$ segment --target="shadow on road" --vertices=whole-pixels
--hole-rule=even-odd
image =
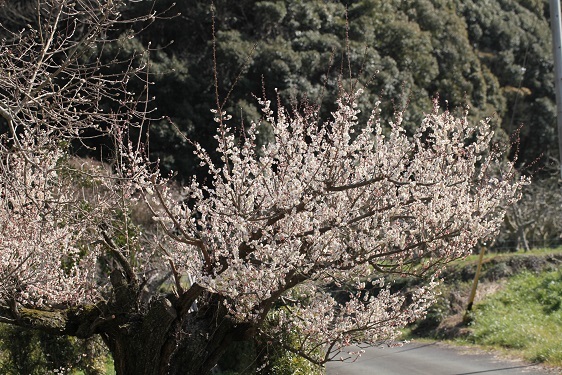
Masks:
[[[416,350],[432,346],[434,346],[438,343],[436,342],[432,342],[434,343],[430,343],[413,347],[411,347],[405,348],[401,350],[397,350],[396,353],[400,353],[409,351]]]
[[[520,369],[527,368],[535,366],[531,364],[532,365],[525,365],[509,367],[506,367],[498,369],[494,369],[479,371],[471,372],[467,372],[451,374],[452,375],[464,375],[483,374],[487,374],[487,373],[503,371],[516,369]]]

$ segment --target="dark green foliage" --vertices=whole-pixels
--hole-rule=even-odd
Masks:
[[[107,357],[107,352],[97,338],[81,340],[65,336],[55,336],[39,331],[34,331],[14,326],[1,324],[0,329],[0,373],[8,375],[41,375],[55,373],[60,370],[71,369],[82,370],[85,375],[105,375],[105,361]]]
[[[438,94],[443,107],[461,111],[468,105],[473,122],[493,115],[498,126],[497,138],[505,141],[522,124],[519,162],[529,164],[543,153],[556,155],[555,107],[550,36],[546,0],[502,0],[482,2],[474,0],[434,0],[390,1],[386,0],[328,1],[315,0],[237,1],[215,0],[216,69],[221,103],[240,127],[261,117],[254,96],[261,96],[263,91],[274,101],[278,92],[285,107],[304,99],[322,105],[324,117],[329,116],[339,91],[366,88],[360,104],[363,117],[369,116],[374,101],[383,100],[383,118],[390,118],[395,109],[404,110],[404,122],[409,129],[418,126],[424,112],[431,110],[431,99]],[[214,74],[211,2],[204,0],[196,0],[174,4],[172,0],[133,2],[123,13],[131,17],[153,11],[161,16],[138,35],[129,30],[116,30],[124,35],[117,44],[104,47],[106,59],[138,53],[139,60],[149,58],[150,95],[155,97],[150,128],[150,152],[165,171],[176,170],[182,180],[203,172],[198,168],[188,139],[199,142],[212,153],[216,146],[213,137],[215,125],[210,109],[216,106]],[[136,92],[142,93],[143,83],[139,81]],[[142,56],[148,45],[151,54]],[[137,32],[147,26],[138,24]]]
[[[531,162],[544,151],[546,161],[548,156],[557,156],[556,116],[551,41],[548,13],[548,0],[500,0],[485,2],[473,0],[457,0],[458,11],[467,21],[469,38],[481,60],[497,78],[507,105],[506,111],[503,117],[502,126],[508,133],[512,133],[522,124],[520,151],[520,158],[525,162]]]
[[[509,135],[523,122],[521,161],[527,162],[536,158],[547,144],[554,142],[552,68],[547,20],[544,11],[545,1],[506,0],[487,2],[448,0],[385,1],[377,0],[343,1],[241,1],[234,3],[223,0],[215,2],[216,67],[221,101],[228,98],[224,108],[234,116],[235,123],[246,124],[261,117],[253,95],[261,96],[264,82],[267,96],[275,101],[275,88],[285,105],[304,99],[323,105],[325,115],[333,109],[333,101],[340,90],[354,90],[365,85],[367,91],[360,104],[364,117],[368,116],[373,102],[381,97],[386,118],[396,109],[405,109],[404,119],[408,127],[417,126],[424,112],[430,111],[432,97],[439,95],[443,105],[453,109],[471,106],[470,115],[474,121],[493,115]],[[177,4],[164,14],[171,17],[157,21],[132,41],[125,39],[126,44],[140,49],[151,42],[152,93],[156,97],[154,116],[168,116],[185,136],[201,143],[210,152],[216,147],[212,136],[215,124],[209,109],[215,105],[211,4],[205,0],[196,0]],[[199,172],[189,144],[166,119],[151,124],[151,154],[160,158],[163,168],[178,170],[183,178]],[[141,1],[125,11],[133,15],[148,11],[152,5]],[[157,0],[153,7],[161,12],[172,6],[172,0]],[[506,139],[504,132],[498,131],[498,137]]]
[[[233,342],[221,359],[218,364],[222,375],[231,374],[251,374],[255,373],[257,365],[256,356],[257,358],[256,349],[254,343],[249,341],[241,341],[237,342]]]

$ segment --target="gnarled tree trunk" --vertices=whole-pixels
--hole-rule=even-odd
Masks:
[[[206,306],[205,310],[192,311],[183,315],[175,308],[172,301],[166,298],[162,298],[151,303],[142,316],[130,316],[120,324],[119,318],[104,327],[103,338],[112,354],[117,375],[204,375],[210,372],[233,341],[246,338],[250,328],[248,325],[238,325],[226,316],[226,311],[218,301]]]
[[[221,299],[208,293],[202,293],[203,289],[195,285],[181,296],[166,296],[154,297],[150,302],[143,302],[136,283],[126,281],[124,276],[119,272],[113,272],[112,279],[114,294],[110,301],[93,306],[67,307],[53,308],[44,310],[27,308],[19,306],[0,306],[0,321],[33,329],[37,329],[58,335],[67,335],[86,338],[99,333],[113,356],[116,375],[204,375],[210,373],[233,341],[246,340],[252,337],[255,327],[248,323],[238,324],[229,317]],[[196,298],[206,300],[199,304],[199,309],[192,308]]]

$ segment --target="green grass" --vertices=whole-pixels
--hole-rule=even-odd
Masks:
[[[466,340],[472,343],[498,348],[506,348],[516,351],[526,359],[533,362],[543,362],[557,366],[562,365],[562,303],[562,271],[555,271],[538,275],[530,273],[524,273],[508,280],[505,289],[488,297],[481,303],[476,306],[472,316],[473,320],[471,324],[472,333]]]

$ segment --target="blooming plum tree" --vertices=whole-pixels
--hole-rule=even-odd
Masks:
[[[141,79],[144,66],[126,65],[126,71],[115,73],[106,65],[97,58],[111,38],[111,29],[120,19],[119,9],[124,3],[114,0],[41,0],[30,22],[20,29],[4,24],[0,53],[0,114],[3,119],[0,145],[0,321],[62,335],[86,337],[99,333],[113,355],[117,374],[204,374],[210,371],[233,340],[257,339],[272,342],[319,364],[345,356],[352,343],[376,344],[395,338],[398,329],[422,315],[433,297],[433,282],[404,293],[391,291],[384,277],[399,274],[435,276],[444,263],[467,254],[478,241],[492,236],[500,224],[506,206],[514,202],[524,181],[515,179],[511,164],[502,162],[501,152],[491,146],[493,133],[485,120],[476,126],[435,106],[412,136],[403,131],[400,112],[388,123],[381,120],[377,102],[367,124],[358,124],[356,104],[361,92],[342,92],[331,119],[320,119],[316,107],[290,111],[263,98],[259,100],[264,116],[238,134],[219,104],[215,112],[218,162],[196,144],[196,153],[210,178],[203,184],[195,178],[178,192],[173,186],[173,177],[162,177],[140,143],[132,140],[130,128],[141,128],[147,119],[144,96],[128,92],[129,79]],[[74,157],[71,144],[82,141],[93,133],[112,138],[114,146],[111,168]],[[143,204],[152,216],[141,230],[131,211]],[[259,147],[255,138],[266,129],[272,140]],[[290,331],[297,340],[284,340]]]

